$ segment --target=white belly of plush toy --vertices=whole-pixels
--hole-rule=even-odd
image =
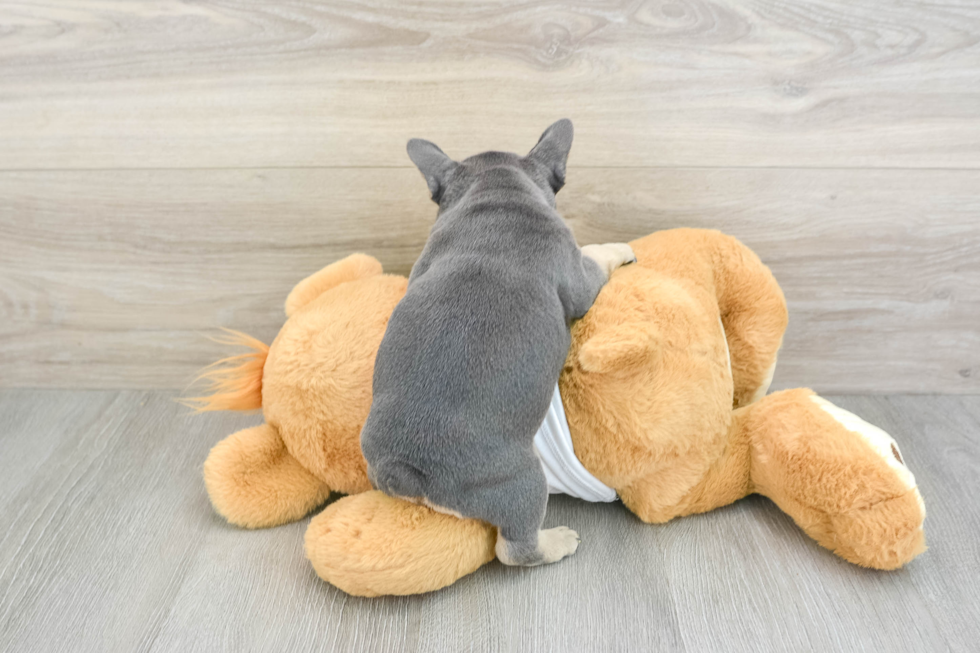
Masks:
[[[559,390],[557,384],[546,416],[534,439],[534,448],[540,459],[547,479],[550,494],[565,494],[592,502],[611,502],[617,499],[616,491],[602,483],[585,468],[575,455],[569,430]]]

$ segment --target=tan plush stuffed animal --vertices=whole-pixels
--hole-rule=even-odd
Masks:
[[[818,543],[854,564],[881,569],[899,568],[924,550],[924,503],[894,441],[888,434],[803,388],[766,395],[787,321],[784,296],[767,267],[738,240],[709,230],[678,229],[654,233],[631,243],[639,263],[616,270],[587,315],[572,327],[573,341],[559,383],[574,452],[589,473],[616,491],[624,504],[645,522],[656,523],[726,505],[754,492],[769,497]],[[306,536],[306,553],[320,577],[355,596],[422,593],[446,586],[494,559],[495,529],[480,521],[460,519],[370,490],[358,437],[370,406],[374,358],[388,318],[407,287],[405,277],[382,274],[379,261],[359,253],[331,265],[301,282],[286,299],[287,321],[270,347],[241,335],[255,350],[210,373],[215,393],[199,400],[199,409],[263,409],[266,424],[236,432],[214,447],[204,466],[205,483],[215,509],[230,522],[249,528],[270,527],[302,518],[333,491],[350,495],[334,502],[311,521]]]

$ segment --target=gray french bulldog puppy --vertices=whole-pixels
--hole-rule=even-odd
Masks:
[[[406,294],[392,313],[377,354],[373,380],[373,402],[360,438],[372,485],[387,494],[419,502],[445,513],[484,520],[498,527],[496,554],[505,565],[534,565],[554,562],[576,551],[579,535],[564,526],[541,531],[549,496],[546,478],[532,441],[545,416],[570,344],[569,321],[584,316],[613,269],[636,259],[627,244],[577,246],[572,232],[555,209],[555,194],[563,185],[573,134],[572,122],[566,119],[551,125],[526,157],[491,150],[456,163],[432,142],[413,138],[407,146],[409,156],[423,174],[439,211],[430,236],[410,275]]]

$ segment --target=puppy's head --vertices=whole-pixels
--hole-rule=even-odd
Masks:
[[[425,178],[433,200],[443,209],[453,204],[476,180],[491,174],[499,174],[501,168],[527,179],[543,191],[547,201],[554,207],[554,197],[564,184],[567,160],[573,138],[573,125],[569,119],[561,119],[547,128],[534,148],[524,157],[512,153],[491,151],[476,155],[459,162],[452,160],[434,143],[421,139],[413,139],[408,142],[407,150],[410,157]]]

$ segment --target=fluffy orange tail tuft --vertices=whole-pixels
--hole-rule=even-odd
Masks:
[[[180,399],[181,403],[199,412],[223,410],[235,410],[240,411],[255,410],[262,407],[262,384],[263,370],[269,351],[268,345],[246,334],[228,329],[223,329],[226,335],[213,340],[224,345],[249,347],[252,351],[218,360],[205,368],[195,381],[205,380],[208,384],[208,395]]]

